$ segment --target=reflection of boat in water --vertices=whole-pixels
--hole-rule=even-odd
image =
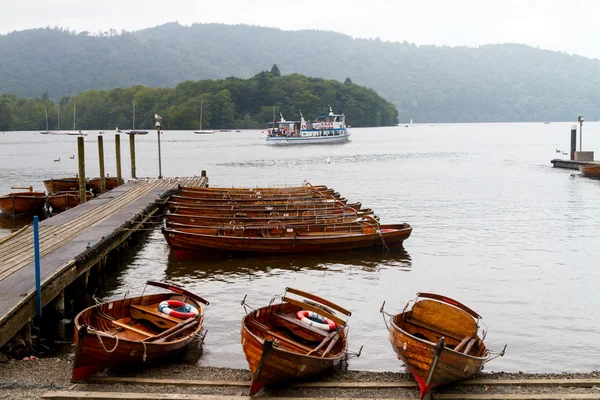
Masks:
[[[390,268],[410,271],[412,263],[411,257],[402,246],[391,247],[387,253],[375,249],[363,250],[354,250],[342,252],[317,254],[288,254],[230,258],[225,261],[221,255],[203,254],[201,258],[196,253],[188,252],[170,252],[166,272],[166,279],[189,278],[200,279],[204,278],[221,279],[225,277],[246,276],[275,270],[288,271],[298,271],[303,270],[324,271],[345,268],[359,268],[365,271],[375,272],[381,268]]]

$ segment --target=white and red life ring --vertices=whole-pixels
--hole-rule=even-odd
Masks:
[[[306,124],[302,124],[302,129],[306,129]]]
[[[302,323],[308,326],[314,327],[326,331],[332,331],[336,329],[336,325],[334,321],[312,311],[302,310],[296,313],[296,318]]]
[[[190,304],[181,301],[175,300],[164,300],[159,305],[159,311],[168,315],[177,318],[182,319],[197,318],[200,314],[197,308]]]

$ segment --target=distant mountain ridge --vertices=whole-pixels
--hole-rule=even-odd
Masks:
[[[0,93],[14,93],[21,96],[39,97],[46,92],[55,99],[76,94],[89,89],[106,89],[139,85],[155,87],[173,87],[185,80],[215,79],[232,76],[248,78],[276,63],[284,74],[297,72],[305,75],[343,81],[349,76],[354,83],[372,88],[398,108],[400,121],[433,122],[537,121],[575,120],[580,113],[588,120],[600,120],[600,61],[516,44],[488,45],[476,48],[458,47],[417,46],[409,43],[392,43],[379,40],[357,39],[338,33],[318,31],[291,31],[243,25],[197,24],[187,28],[174,22],[132,33],[102,37],[47,28],[16,32],[0,37]]]

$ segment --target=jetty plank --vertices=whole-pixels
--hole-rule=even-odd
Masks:
[[[168,393],[137,393],[115,392],[92,392],[52,391],[45,394],[41,397],[45,399],[64,400],[83,400],[126,399],[151,400],[160,400],[164,399],[171,400],[249,400],[254,398],[246,396],[214,395],[203,395]],[[544,393],[542,394],[436,394],[434,398],[445,400],[530,400],[596,400],[600,399],[600,394],[574,394]],[[259,397],[265,400],[306,400],[306,397],[267,397]],[[323,400],[373,400],[373,397],[357,398],[337,398],[319,398]],[[408,398],[394,398],[394,400],[408,400]],[[389,400],[384,398],[380,398],[380,400]]]
[[[475,379],[456,382],[454,385],[469,386],[515,386],[538,387],[588,387],[600,386],[600,378],[596,379]],[[119,377],[101,376],[99,377],[91,377],[85,382],[96,384],[131,384],[154,385],[195,386],[247,387],[251,383],[248,381],[196,380],[182,379],[162,379],[127,377]],[[394,388],[412,388],[416,387],[416,383],[412,381],[365,382],[329,381],[315,382],[300,382],[290,385],[295,387],[318,388],[355,388],[359,389]]]

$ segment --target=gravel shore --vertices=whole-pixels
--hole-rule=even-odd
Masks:
[[[248,389],[239,387],[190,387],[147,385],[113,384],[75,384],[71,382],[72,360],[68,357],[58,357],[29,361],[13,360],[0,365],[0,399],[40,399],[43,394],[51,390],[163,393],[203,394],[244,396],[248,394]],[[178,364],[165,364],[128,372],[104,371],[103,376],[126,376],[142,378],[153,378],[203,380],[249,381],[250,373],[246,370],[206,367]],[[418,391],[414,389],[317,389],[302,387],[281,386],[260,391],[257,397],[268,396],[319,398],[323,397],[418,398]],[[453,385],[438,389],[438,393],[533,393],[597,394],[600,399],[600,387],[585,388],[569,387],[526,387],[504,386],[469,386]],[[408,373],[389,372],[344,371],[322,377],[320,381],[384,382],[413,381]],[[600,370],[588,373],[538,374],[506,373],[500,372],[478,374],[475,378],[490,379],[600,379]]]

